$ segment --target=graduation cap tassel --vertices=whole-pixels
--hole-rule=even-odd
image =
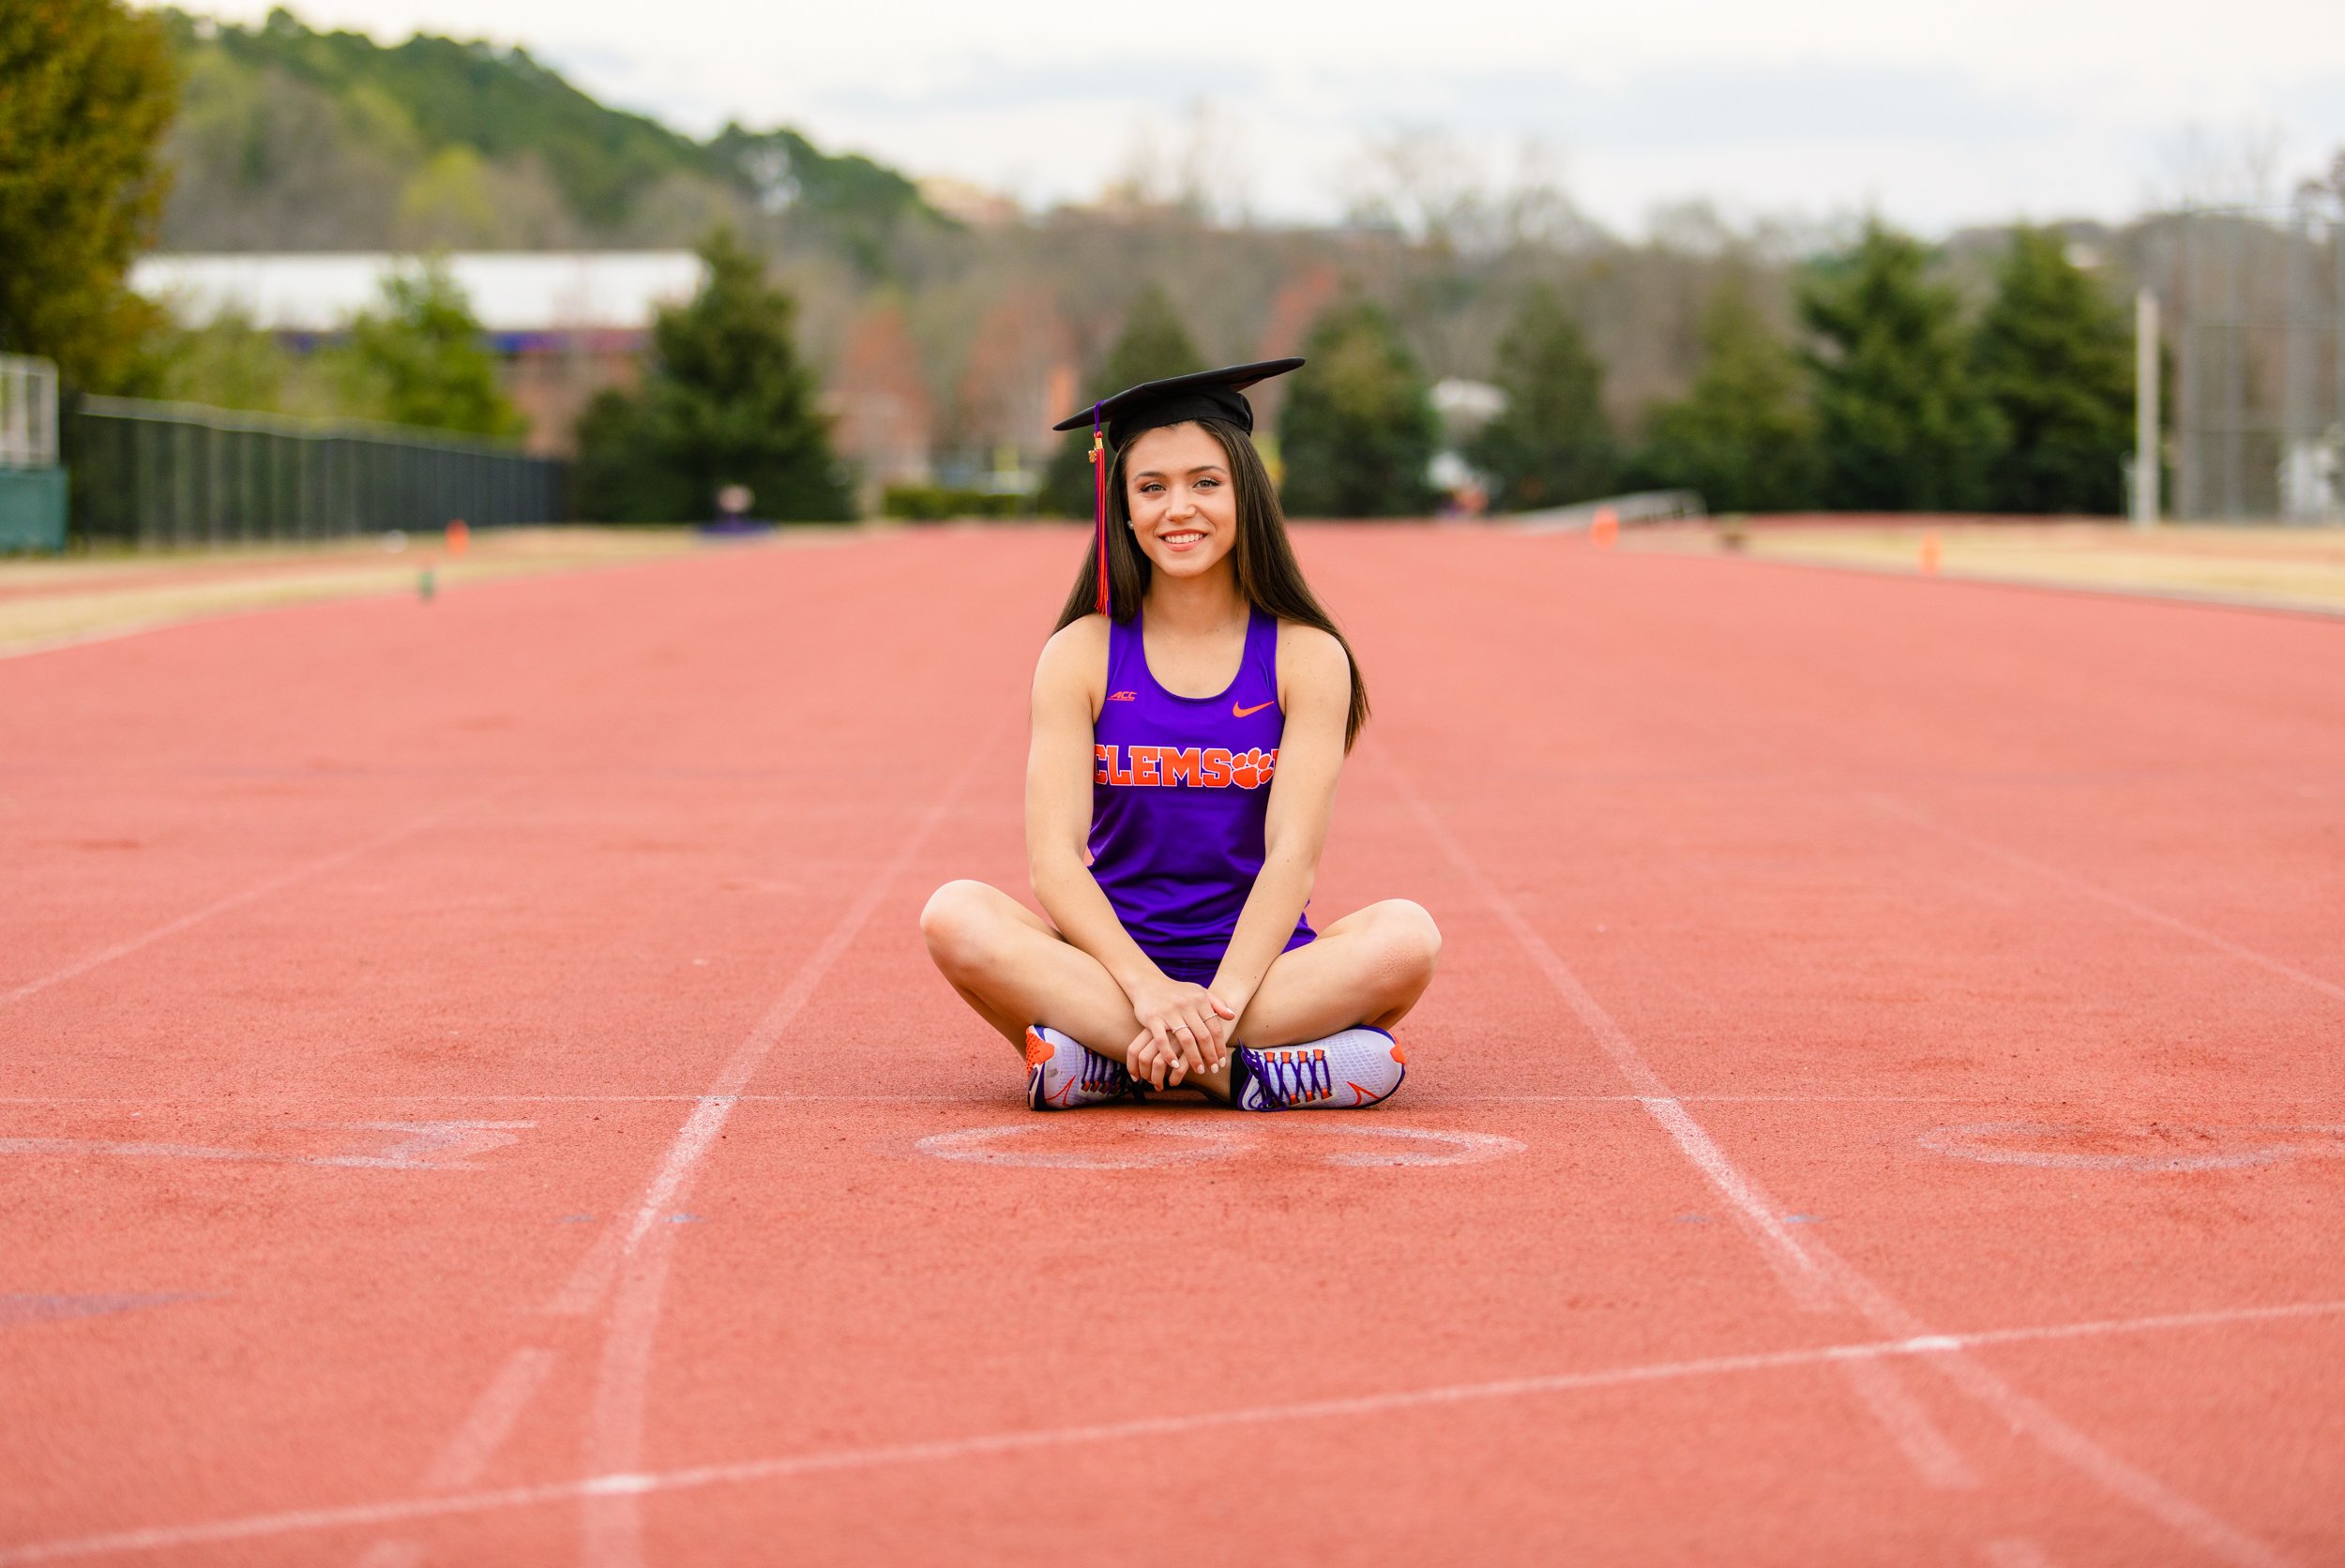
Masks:
[[[1095,492],[1095,552],[1097,564],[1096,609],[1103,616],[1111,613],[1110,576],[1108,563],[1107,509],[1107,467],[1099,404],[1094,403],[1094,444],[1088,455],[1094,470]]]

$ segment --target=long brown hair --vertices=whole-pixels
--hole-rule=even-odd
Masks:
[[[1249,435],[1226,421],[1207,418],[1195,422],[1216,439],[1227,457],[1236,495],[1237,533],[1232,552],[1238,592],[1250,606],[1275,617],[1313,626],[1333,636],[1343,648],[1350,667],[1351,689],[1345,734],[1345,748],[1349,751],[1370,713],[1364,683],[1350,644],[1307,583],[1293,550],[1274,484]],[[1131,535],[1124,478],[1127,445],[1114,456],[1107,482],[1107,533],[1111,617],[1127,625],[1136,618],[1152,579],[1153,565]],[[1061,629],[1096,611],[1097,571],[1096,543],[1085,557],[1054,629]]]

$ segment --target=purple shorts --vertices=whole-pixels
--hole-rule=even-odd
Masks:
[[[1209,988],[1215,978],[1222,955],[1215,953],[1208,955],[1184,954],[1149,954],[1150,957],[1166,975],[1173,980]],[[1282,952],[1290,952],[1315,940],[1315,934],[1307,928],[1294,932]]]

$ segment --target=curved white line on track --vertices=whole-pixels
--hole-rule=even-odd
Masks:
[[[779,997],[729,1058],[667,1151],[631,1214],[611,1225],[557,1302],[557,1310],[586,1292],[598,1296],[600,1281],[589,1272],[608,1268],[617,1282],[598,1371],[583,1452],[586,1470],[603,1475],[632,1472],[640,1463],[651,1363],[677,1228],[658,1222],[684,1200],[740,1096],[780,1038],[861,930],[887,892],[955,806],[990,749],[991,736],[971,746],[963,768],[937,795],[888,861],[874,872]],[[641,1508],[636,1494],[623,1489],[582,1492],[581,1558],[586,1568],[636,1568],[643,1562]]]
[[[2028,1123],[1986,1123],[1935,1129],[1917,1138],[1918,1146],[1941,1154],[1980,1163],[2052,1168],[2113,1170],[2134,1172],[2184,1172],[2250,1168],[2278,1163],[2304,1154],[2345,1153],[2345,1142],[2327,1149],[2283,1142],[2187,1154],[2153,1143],[2154,1132],[2146,1128],[2126,1128],[2120,1133],[2080,1126]],[[2159,1150],[2138,1153],[2047,1146],[2086,1138],[2105,1143],[2114,1137],[2129,1137]],[[2215,1141],[2224,1137],[2222,1129],[2183,1127],[2172,1131]]]
[[[379,1527],[418,1520],[477,1515],[599,1498],[643,1496],[902,1465],[977,1459],[1037,1450],[1279,1423],[1364,1417],[1420,1409],[1757,1372],[1834,1365],[1854,1359],[1919,1359],[1938,1365],[1976,1349],[2345,1316],[2345,1300],[1923,1336],[1641,1364],[1085,1425],[1008,1432],[720,1463],[666,1471],[605,1473],[567,1481],[461,1494],[303,1509],[180,1525],[159,1526],[0,1547],[0,1568]]]
[[[1351,1167],[1444,1167],[1483,1163],[1522,1152],[1525,1146],[1519,1140],[1500,1135],[1389,1125],[1338,1123],[1294,1130],[1339,1137],[1391,1139],[1418,1143],[1419,1148],[1350,1151],[1324,1155],[1325,1164]]]
[[[1032,1135],[1047,1131],[1038,1122],[991,1126],[932,1135],[920,1138],[914,1147],[920,1152],[942,1160],[998,1167],[1097,1169],[1138,1169],[1227,1159],[1251,1146],[1248,1141],[1231,1132],[1158,1126],[1135,1129],[1143,1136],[1197,1140],[1193,1147],[1141,1150],[1128,1154],[1055,1151],[1032,1147]],[[1004,1140],[1017,1140],[1022,1147],[1002,1148]]]
[[[1463,880],[1473,887],[1583,1024],[1684,1153],[1732,1208],[1795,1304],[1808,1310],[1850,1309],[1880,1330],[1908,1342],[1936,1339],[1921,1319],[1818,1240],[1797,1238],[1775,1216],[1780,1212],[1750,1178],[1734,1166],[1663,1082],[1629,1037],[1465,850],[1389,757],[1381,759],[1393,788]],[[1968,1354],[1932,1355],[1929,1364],[2006,1425],[2204,1551],[2236,1568],[2281,1568],[2288,1560],[2264,1544],[2101,1446]],[[2337,988],[2085,883],[2080,886],[2326,990]]]
[[[1283,1138],[1317,1136],[1389,1140],[1416,1147],[1342,1151],[1322,1154],[1323,1163],[1341,1167],[1446,1167],[1481,1163],[1523,1152],[1525,1146],[1518,1139],[1492,1134],[1341,1122],[1314,1113],[1298,1113],[1304,1120],[1252,1121],[1246,1127],[1142,1126],[1125,1130],[1145,1137],[1197,1139],[1200,1147],[1114,1153],[1104,1150],[1066,1152],[1034,1147],[1032,1135],[1051,1133],[1061,1138],[1084,1131],[1081,1123],[1036,1121],[932,1134],[915,1142],[915,1151],[943,1160],[996,1167],[1043,1168],[1130,1169],[1223,1160],[1258,1148],[1256,1134],[1275,1133]],[[1006,1140],[1016,1140],[1020,1147],[1000,1147]]]

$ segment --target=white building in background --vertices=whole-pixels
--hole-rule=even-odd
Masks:
[[[443,262],[488,331],[499,337],[578,331],[647,331],[658,307],[687,301],[700,287],[706,270],[699,257],[687,249],[641,251],[461,252],[446,255]],[[183,321],[200,324],[234,308],[262,328],[283,333],[328,333],[339,329],[359,310],[379,308],[386,279],[420,269],[422,258],[393,252],[152,254],[134,263],[129,282],[136,292],[171,307]]]
[[[702,285],[706,268],[696,253],[678,251],[457,252],[441,258],[505,362],[507,389],[531,423],[530,447],[544,453],[566,453],[576,416],[595,393],[608,386],[634,384],[642,351],[658,309],[688,300]],[[189,324],[201,324],[230,309],[305,350],[342,328],[360,311],[380,307],[386,279],[416,270],[423,262],[410,253],[155,253],[134,263],[130,285]]]

